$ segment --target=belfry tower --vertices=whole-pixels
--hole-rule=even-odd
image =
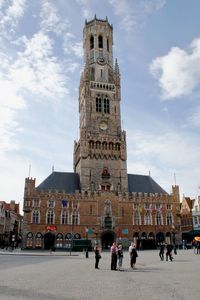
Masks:
[[[126,134],[121,127],[121,118],[120,107],[121,95],[119,66],[116,59],[115,65],[113,67],[113,29],[107,20],[100,20],[95,17],[93,20],[85,23],[83,33],[84,67],[80,82],[79,95],[80,135],[80,139],[74,143],[74,172],[78,173],[80,177],[81,189],[83,191],[92,190],[90,191],[104,190],[119,191],[123,192],[128,191],[127,166],[126,141]]]

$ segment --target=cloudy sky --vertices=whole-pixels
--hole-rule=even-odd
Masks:
[[[174,0],[7,0],[0,0],[0,168],[0,200],[9,201],[13,199],[22,203],[25,177],[31,176],[36,178],[36,186],[49,175],[52,170],[69,172],[73,171],[73,141],[78,138],[78,87],[83,64],[82,55],[82,32],[85,20],[91,20],[96,13],[97,18],[103,19],[107,16],[114,29],[114,55],[118,60],[121,74],[122,96],[122,117],[123,127],[127,132],[128,160],[128,172],[134,174],[150,174],[167,192],[171,193],[171,185],[176,182],[180,187],[180,194],[196,198],[200,184],[200,38],[200,0]]]

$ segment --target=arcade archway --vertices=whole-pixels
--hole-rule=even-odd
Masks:
[[[105,249],[109,249],[109,248],[115,240],[115,233],[111,231],[105,231],[107,232],[103,232],[101,236],[101,240],[102,248]]]

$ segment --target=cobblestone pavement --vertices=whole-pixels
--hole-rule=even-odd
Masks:
[[[94,265],[94,254],[90,252],[87,260],[84,253],[72,253],[71,257],[69,253],[61,252],[57,252],[50,254],[47,252],[17,252],[11,253],[5,252],[0,252],[0,300],[17,299],[17,300],[26,299],[48,300],[89,299],[135,299],[139,300],[148,299],[155,300],[176,299],[187,300],[191,299],[200,300],[200,286],[199,282],[200,274],[200,255],[195,255],[193,250],[180,250],[174,258],[173,262],[160,261],[158,255],[158,251],[140,251],[135,270],[130,269],[129,264],[129,256],[128,252],[124,252],[123,271],[110,271],[110,253],[106,252],[102,252],[102,257],[99,270],[95,270]]]

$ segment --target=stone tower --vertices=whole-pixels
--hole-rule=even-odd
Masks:
[[[108,20],[100,20],[95,17],[93,20],[85,23],[83,33],[84,67],[80,82],[79,95],[80,137],[79,141],[75,141],[74,148],[74,171],[79,174],[82,191],[90,190],[91,191],[104,190],[119,191],[124,192],[128,191],[127,166],[126,141],[126,134],[121,127],[121,117],[120,108],[121,94],[119,66],[116,60],[113,66],[113,27],[109,24]]]

